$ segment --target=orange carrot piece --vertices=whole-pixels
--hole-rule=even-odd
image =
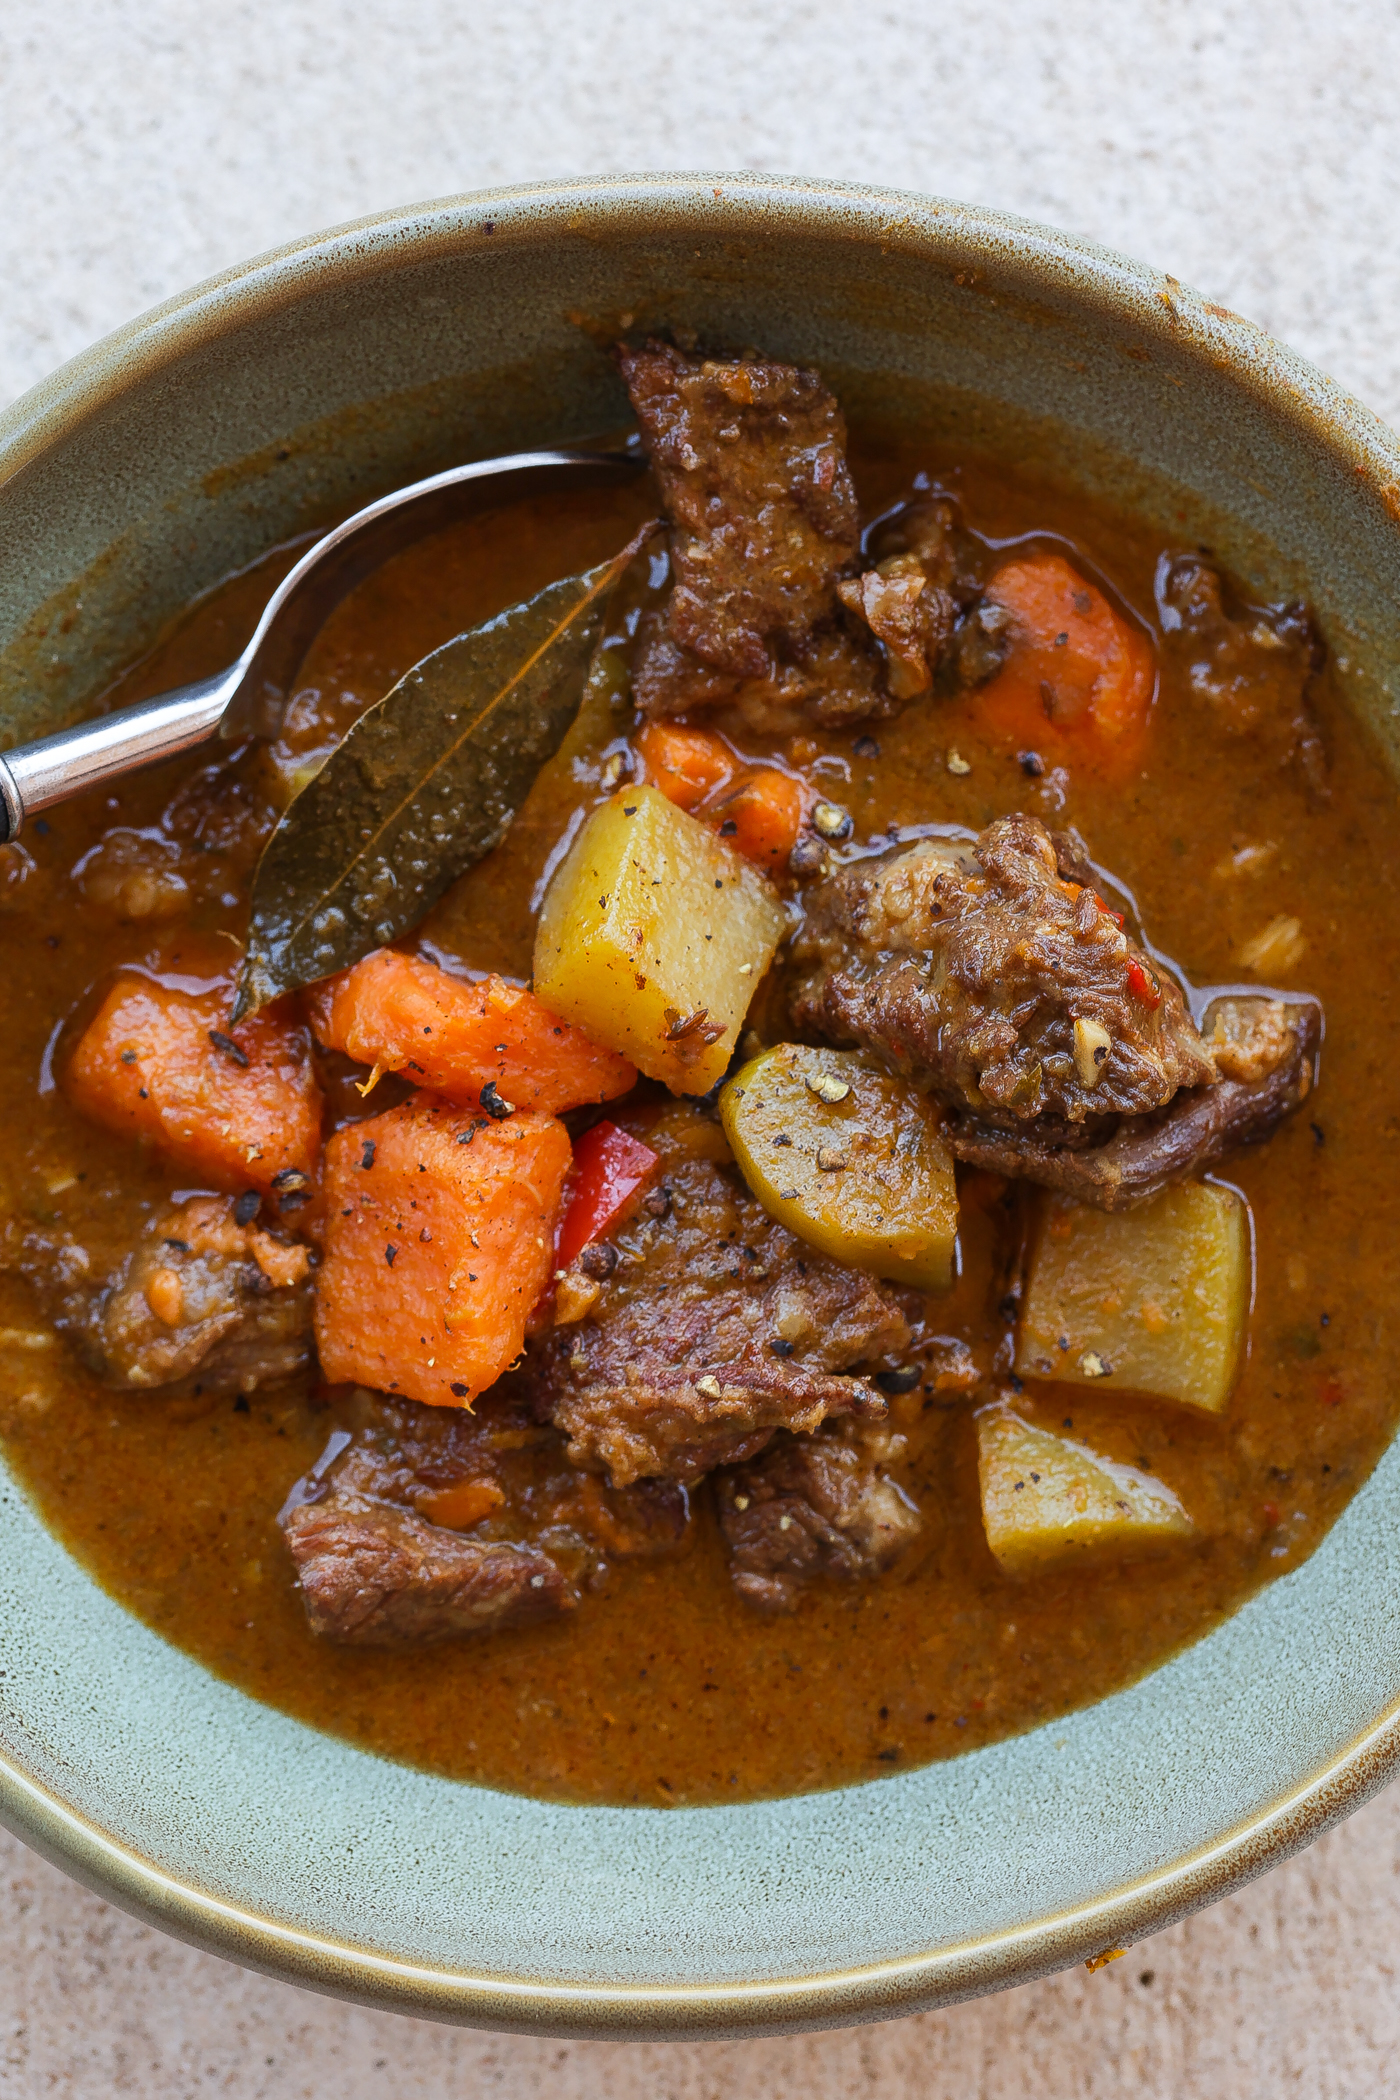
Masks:
[[[550,1115],[524,1111],[499,1122],[473,1116],[428,1096],[418,1096],[395,1109],[337,1132],[325,1148],[325,1255],[317,1273],[315,1325],[322,1372],[329,1383],[358,1383],[436,1405],[470,1405],[520,1354],[528,1320],[550,1281],[570,1147],[565,1127]]]
[[[771,874],[783,872],[802,825],[804,800],[800,783],[774,768],[763,768],[745,775],[734,790],[705,812],[706,821],[717,822],[720,830],[746,858]]]
[[[649,722],[637,737],[637,748],[644,762],[646,779],[682,810],[691,811],[730,779],[736,767],[733,755],[715,734],[667,721]]]
[[[391,950],[379,950],[324,989],[315,1024],[322,1041],[362,1063],[397,1073],[453,1102],[476,1106],[483,1088],[493,1083],[500,1097],[518,1107],[552,1112],[618,1097],[637,1083],[635,1066],[560,1019],[529,992],[492,976],[478,982],[461,981],[432,963]]]
[[[1001,670],[976,698],[977,717],[987,726],[1029,746],[1110,761],[1132,758],[1140,744],[1155,695],[1155,669],[1150,644],[1098,591],[1057,554],[1039,554],[1009,562],[992,576],[986,595],[1012,613],[1012,648]]]
[[[77,1045],[65,1075],[65,1091],[78,1110],[115,1132],[151,1142],[191,1174],[223,1190],[299,1190],[317,1174],[323,1100],[311,1069],[306,1029],[264,1009],[231,1028],[227,1018],[227,995],[221,988],[194,995],[126,974],[117,979]]]
[[[499,1508],[505,1499],[503,1490],[493,1482],[480,1479],[468,1479],[455,1482],[428,1495],[420,1495],[416,1501],[417,1512],[429,1521],[445,1528],[461,1530],[469,1529]]]

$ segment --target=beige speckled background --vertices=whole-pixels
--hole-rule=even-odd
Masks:
[[[216,269],[291,236],[370,210],[505,180],[654,167],[748,168],[900,183],[1028,213],[1141,255],[1291,340],[1393,421],[1400,421],[1400,6],[1389,0],[935,0],[523,0],[491,9],[466,0],[0,0],[0,402],[130,315]],[[515,2100],[840,2100],[864,2093],[897,2100],[1249,2100],[1368,2100],[1400,2090],[1400,1792],[1391,1791],[1295,1863],[1090,1978],[1083,1971],[950,2012],[837,2035],[739,2044],[563,2045],[474,2035],[338,2006],[190,1952],[91,1898],[9,1839],[0,1839],[0,2094],[76,2100],[230,2094],[242,2100],[429,2100],[459,2092]]]

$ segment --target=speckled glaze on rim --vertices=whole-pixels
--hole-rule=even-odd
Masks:
[[[1077,1715],[964,1758],[834,1792],[718,1810],[568,1808],[456,1784],[375,1759],[260,1706],[171,1648],[94,1586],[0,1472],[0,1817],[41,1852],[128,1908],[198,1945],[313,1988],[438,2018],[559,2035],[749,2033],[891,2016],[1021,1982],[1162,1928],[1302,1846],[1387,1780],[1400,1750],[1400,1455],[1393,1447],[1311,1560],[1147,1680]],[[279,540],[438,464],[615,426],[625,404],[594,338],[608,325],[672,324],[820,362],[858,411],[908,417],[1098,493],[1182,538],[1205,537],[1262,588],[1309,591],[1385,764],[1400,746],[1400,446],[1369,412],[1251,326],[1143,267],[1031,224],[937,200],[811,182],[665,175],[496,192],[370,220],[270,255],[168,304],[81,356],[0,416],[0,743],[71,718],[189,597]]]

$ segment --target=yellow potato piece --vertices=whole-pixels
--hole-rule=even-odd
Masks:
[[[534,990],[544,1004],[678,1094],[704,1094],[725,1074],[752,995],[788,925],[782,904],[774,888],[728,844],[651,787],[628,787],[592,813],[553,879],[541,910],[534,955]]]
[[[1044,1203],[1018,1335],[1016,1369],[1021,1375],[1153,1394],[1216,1413],[1225,1407],[1237,1375],[1251,1295],[1250,1239],[1245,1205],[1233,1191],[1212,1185],[1190,1184],[1168,1189],[1136,1211],[1114,1215],[1057,1198]]]
[[[721,1122],[745,1179],[766,1210],[797,1235],[832,1258],[923,1289],[945,1289],[950,1285],[959,1216],[953,1162],[940,1131],[940,1117],[920,1093],[864,1054],[783,1044],[761,1053],[738,1072],[720,1096]]]
[[[1033,1427],[1008,1407],[986,1409],[978,1418],[979,1468],[984,1527],[990,1549],[1006,1573],[1018,1574],[1097,1551],[1155,1550],[1194,1535],[1193,1522],[1175,1495],[1154,1477],[1101,1457],[1073,1441]]]

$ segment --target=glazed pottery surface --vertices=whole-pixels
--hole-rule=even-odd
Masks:
[[[723,1809],[653,1811],[563,1807],[465,1786],[386,1763],[300,1726],[210,1676],[110,1601],[48,1534],[15,1484],[0,1473],[0,1816],[67,1870],[174,1933],[313,1987],[447,2019],[557,2033],[751,2031],[887,2016],[1018,1982],[1157,1930],[1308,1841],[1390,1776],[1400,1745],[1400,1456],[1393,1448],[1312,1559],[1165,1668],[1095,1707],[986,1750],[849,1789]],[[1202,539],[1269,596],[1307,591],[1383,762],[1400,744],[1400,446],[1368,411],[1248,324],[1153,271],[1028,223],[913,195],[760,178],[659,176],[492,192],[367,221],[267,256],[171,302],[85,354],[0,415],[0,747],[69,721],[189,598],[278,542],[456,460],[591,436],[626,422],[626,401],[602,346],[614,331],[665,325],[821,365],[854,416],[899,417],[1101,496],[1183,541]]]

